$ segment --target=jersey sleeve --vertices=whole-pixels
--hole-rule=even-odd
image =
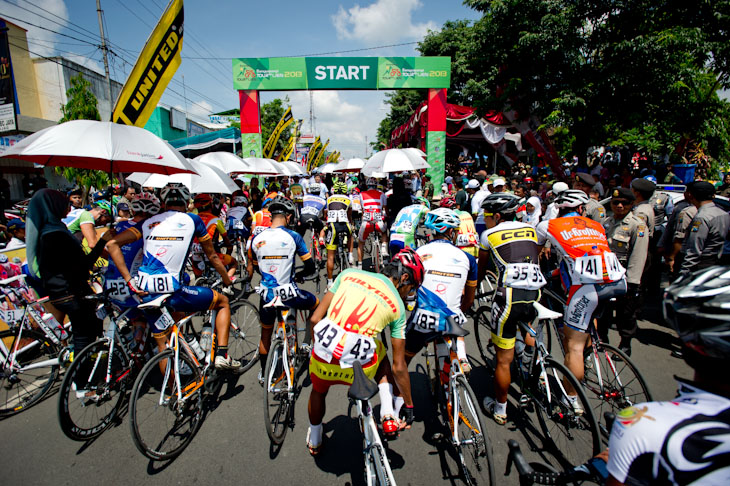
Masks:
[[[655,430],[651,433],[643,427],[641,423],[636,423],[628,425],[623,425],[618,417],[614,422],[610,436],[609,445],[610,452],[607,467],[609,474],[622,483],[626,482],[628,475],[635,460],[644,454],[651,451],[650,437],[657,435]]]
[[[480,235],[480,249],[485,251],[489,251],[491,247],[491,246],[488,239],[488,233],[489,232],[485,231]]]
[[[95,220],[92,214],[88,211],[83,211],[79,217],[79,226],[85,224],[90,224],[94,225],[95,224]]]
[[[391,338],[400,339],[405,339],[406,333],[406,316],[405,309],[400,302],[398,316],[390,324],[390,334]]]
[[[476,287],[477,283],[477,279],[478,269],[477,259],[472,255],[465,252],[468,258],[469,262],[469,269],[467,274],[466,285]]]
[[[205,225],[201,218],[196,214],[190,213],[186,213],[192,218],[194,225],[194,236],[198,238],[198,241],[202,243],[205,241],[212,240],[208,233]]]
[[[543,221],[538,224],[536,228],[537,240],[538,245],[542,246],[547,242],[548,238],[548,221]]]
[[[218,219],[217,223],[216,224],[216,228],[220,236],[225,236],[227,233],[225,225],[225,224],[222,219]]]

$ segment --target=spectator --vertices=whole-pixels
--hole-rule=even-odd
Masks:
[[[469,211],[470,209],[468,205],[469,199],[467,192],[464,189],[464,183],[462,178],[457,177],[455,181],[455,185],[457,189],[456,196],[455,194],[456,209],[464,211]]]
[[[25,246],[25,241],[26,237],[25,230],[26,227],[25,222],[17,218],[15,218],[8,221],[7,226],[7,231],[12,237],[6,245],[5,249],[10,250],[18,248]]]

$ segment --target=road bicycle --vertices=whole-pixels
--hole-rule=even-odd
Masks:
[[[123,311],[109,298],[108,292],[84,297],[99,303],[96,316],[102,319],[109,316],[108,328],[103,337],[92,343],[76,354],[64,377],[60,389],[57,409],[60,427],[66,436],[73,440],[84,441],[92,439],[100,435],[115,421],[125,401],[127,392],[150,355],[147,328],[140,329],[135,340],[135,330],[128,319],[134,308],[129,308]]]
[[[298,383],[298,378],[308,360],[308,349],[299,346],[298,330],[296,314],[282,302],[281,296],[277,294],[272,301],[263,307],[276,309],[276,317],[271,344],[263,374],[264,388],[263,404],[266,431],[272,443],[278,445],[282,443],[286,435],[288,429],[294,427],[294,407],[302,388]]]
[[[350,236],[348,236],[344,231],[339,231],[337,234],[337,246],[334,263],[334,267],[336,274],[338,274],[345,270],[349,268],[348,252],[347,251]]]
[[[497,276],[492,270],[487,270],[484,279],[480,281],[477,287],[473,303],[470,309],[471,314],[475,315],[477,310],[481,308],[485,308],[487,313],[491,312],[492,301],[497,287]],[[480,353],[484,358],[483,349],[488,343],[491,330],[489,326],[481,328],[475,327],[475,336]]]
[[[325,267],[324,252],[322,247],[319,242],[319,235],[314,229],[312,220],[308,220],[306,223],[311,236],[309,250],[315,265],[315,273],[312,279],[315,283],[317,295],[321,292],[321,269]]]
[[[354,380],[348,391],[348,396],[350,404],[350,408],[355,407],[360,428],[363,435],[363,450],[365,461],[365,481],[368,486],[385,485],[395,486],[396,482],[386,454],[385,448],[381,439],[370,402],[370,399],[377,395],[379,390],[376,382],[366,376],[359,361],[353,361]]]
[[[470,334],[450,317],[447,320],[447,328],[441,333],[437,334],[430,340],[433,344],[433,350],[430,354],[427,347],[423,352],[432,382],[432,395],[438,404],[442,419],[449,432],[448,443],[458,454],[460,470],[465,481],[468,485],[496,484],[491,442],[484,427],[484,423],[477,399],[465,375],[456,351],[456,339]],[[448,355],[440,355],[439,348],[446,348]]]
[[[24,274],[0,280],[0,286],[5,302],[15,307],[3,309],[1,318],[9,328],[0,331],[0,416],[11,415],[22,411],[39,402],[51,389],[58,376],[60,366],[66,363],[72,351],[66,344],[69,340],[70,324],[60,325],[52,315],[44,311],[42,304],[49,301],[48,297],[37,299],[33,292],[26,287]],[[11,286],[18,281],[19,287]]]
[[[534,302],[533,305],[537,314],[532,323],[517,322],[523,336],[530,334],[536,341],[531,358],[528,354],[522,359],[515,353],[518,358],[512,372],[513,381],[518,382],[521,391],[520,406],[524,408],[534,405],[541,428],[552,452],[558,460],[567,466],[579,465],[599,453],[601,445],[599,427],[593,410],[583,388],[567,367],[552,357],[543,341],[543,330],[545,321],[558,319],[563,315]],[[496,357],[494,344],[490,343],[486,350],[486,364],[492,372],[496,372]],[[475,319],[487,318],[480,308]],[[568,389],[574,390],[575,398],[569,398]]]
[[[616,414],[621,410],[638,403],[654,401],[646,381],[638,368],[628,355],[615,346],[601,340],[595,325],[595,321],[591,320],[587,330],[590,340],[584,351],[584,377],[582,384],[586,391],[596,416],[601,416],[607,412]],[[566,302],[564,298],[551,288],[545,287],[542,292],[548,306],[554,308],[564,308]],[[549,327],[553,328],[557,336],[561,336],[562,322],[556,319],[551,319]],[[560,351],[564,354],[564,347],[561,339],[555,339],[559,343]],[[608,436],[609,430],[601,426],[604,437]],[[605,309],[599,309],[594,315],[600,315]]]

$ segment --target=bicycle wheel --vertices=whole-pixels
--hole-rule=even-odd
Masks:
[[[380,248],[378,242],[374,239],[371,245],[372,250],[371,251],[371,262],[373,269],[374,273],[379,273],[381,266],[381,255]]]
[[[229,333],[228,350],[229,355],[234,359],[239,360],[242,364],[242,371],[247,371],[257,362],[259,353],[259,344],[261,332],[261,327],[259,314],[255,305],[246,300],[242,300],[235,303],[231,308],[231,324]]]
[[[197,386],[203,379],[200,370],[185,353],[180,352],[179,365],[180,390],[182,390],[182,400],[177,399],[178,387],[176,383],[174,371],[175,363],[173,349],[168,349],[156,355],[143,368],[134,385],[130,403],[130,427],[134,444],[142,454],[153,460],[169,460],[180,454],[190,442],[201,425],[202,413],[202,387]]]
[[[474,316],[474,333],[476,342],[481,356],[487,366],[493,370],[496,368],[496,359],[494,346],[490,343],[491,333],[491,307],[483,306],[478,309]]]
[[[461,375],[456,375],[453,392],[458,404],[458,418],[457,435],[459,442],[456,447],[460,460],[463,475],[467,484],[474,485],[491,485],[496,483],[491,443],[486,433],[479,408],[479,403],[465,377]]]
[[[484,279],[479,284],[472,308],[476,310],[482,307],[486,307],[490,309],[492,301],[497,284],[497,277],[495,273],[491,271],[487,271]]]
[[[267,359],[264,377],[264,414],[266,430],[271,442],[278,445],[282,443],[287,432],[290,419],[290,411],[292,404],[289,397],[288,381],[284,366],[285,342],[278,337],[272,343]]]
[[[131,373],[130,362],[126,360],[123,352],[116,345],[111,357],[109,351],[109,342],[104,338],[89,345],[77,355],[66,373],[59,391],[58,414],[60,426],[65,435],[75,441],[85,441],[98,436],[111,425],[123,403],[127,388],[130,383]],[[111,375],[108,384],[105,380],[108,368]]]
[[[606,411],[616,414],[621,410],[638,403],[649,402],[653,399],[645,380],[641,373],[628,356],[616,347],[607,343],[597,343],[597,354],[591,346],[587,348],[585,353],[585,372],[583,384],[596,417],[602,419]],[[609,432],[603,423],[599,421],[602,433],[607,437]],[[620,359],[613,359],[614,355]]]
[[[583,389],[574,376],[564,365],[549,357],[544,361],[545,376],[540,377],[539,366],[536,365],[530,378],[530,387],[534,392],[535,405],[539,422],[550,448],[555,456],[565,467],[581,465],[599,453],[601,445],[597,421]],[[570,384],[577,393],[577,403],[582,409],[583,413],[577,413],[567,398],[564,384]]]
[[[59,368],[57,359],[60,352],[60,347],[52,342],[47,336],[39,331],[24,329],[19,347],[19,351],[16,355],[14,366],[9,366],[9,357],[0,357],[0,416],[8,416],[23,411],[41,400],[49,391],[58,376]],[[10,352],[16,347],[17,331],[7,329],[0,333],[0,338]],[[48,361],[48,366],[44,366],[33,369],[25,369],[26,367]]]
[[[373,444],[366,453],[366,467],[370,469],[366,473],[366,481],[369,486],[388,486],[395,485],[395,480],[388,472],[385,462],[387,459],[386,455],[383,450],[381,444]]]

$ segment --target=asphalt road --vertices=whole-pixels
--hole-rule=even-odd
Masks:
[[[263,391],[256,379],[259,366],[225,384],[217,398],[209,402],[203,424],[193,441],[177,459],[170,462],[152,462],[140,454],[132,443],[126,410],[117,424],[89,443],[73,442],[65,437],[59,427],[56,412],[58,397],[54,390],[44,401],[20,414],[0,421],[0,468],[3,485],[34,484],[191,484],[198,483],[227,484],[363,484],[363,467],[360,430],[355,419],[349,415],[345,387],[335,387],[330,391],[325,422],[326,443],[321,455],[314,460],[306,451],[305,440],[308,423],[306,406],[310,388],[307,381],[296,407],[296,422],[280,449],[271,448],[263,423]],[[456,464],[445,450],[429,442],[433,431],[434,410],[431,405],[423,358],[418,356],[410,366],[416,411],[414,427],[389,444],[389,457],[398,484],[461,484]],[[682,360],[670,357],[672,332],[658,323],[662,312],[649,304],[643,311],[653,322],[640,320],[640,341],[634,344],[633,357],[649,384],[655,399],[664,400],[674,397],[676,389],[673,374],[691,378],[691,371]],[[519,441],[528,460],[555,461],[542,451],[542,438],[536,415],[517,409],[519,393],[514,385],[510,394],[507,426],[499,426],[491,420],[484,420],[493,445],[498,484],[518,484],[516,470],[505,478],[506,442],[511,438]],[[491,377],[481,362],[473,336],[468,336],[467,348],[475,368],[470,380],[479,400],[492,392]],[[611,342],[619,341],[615,331],[610,331]]]

